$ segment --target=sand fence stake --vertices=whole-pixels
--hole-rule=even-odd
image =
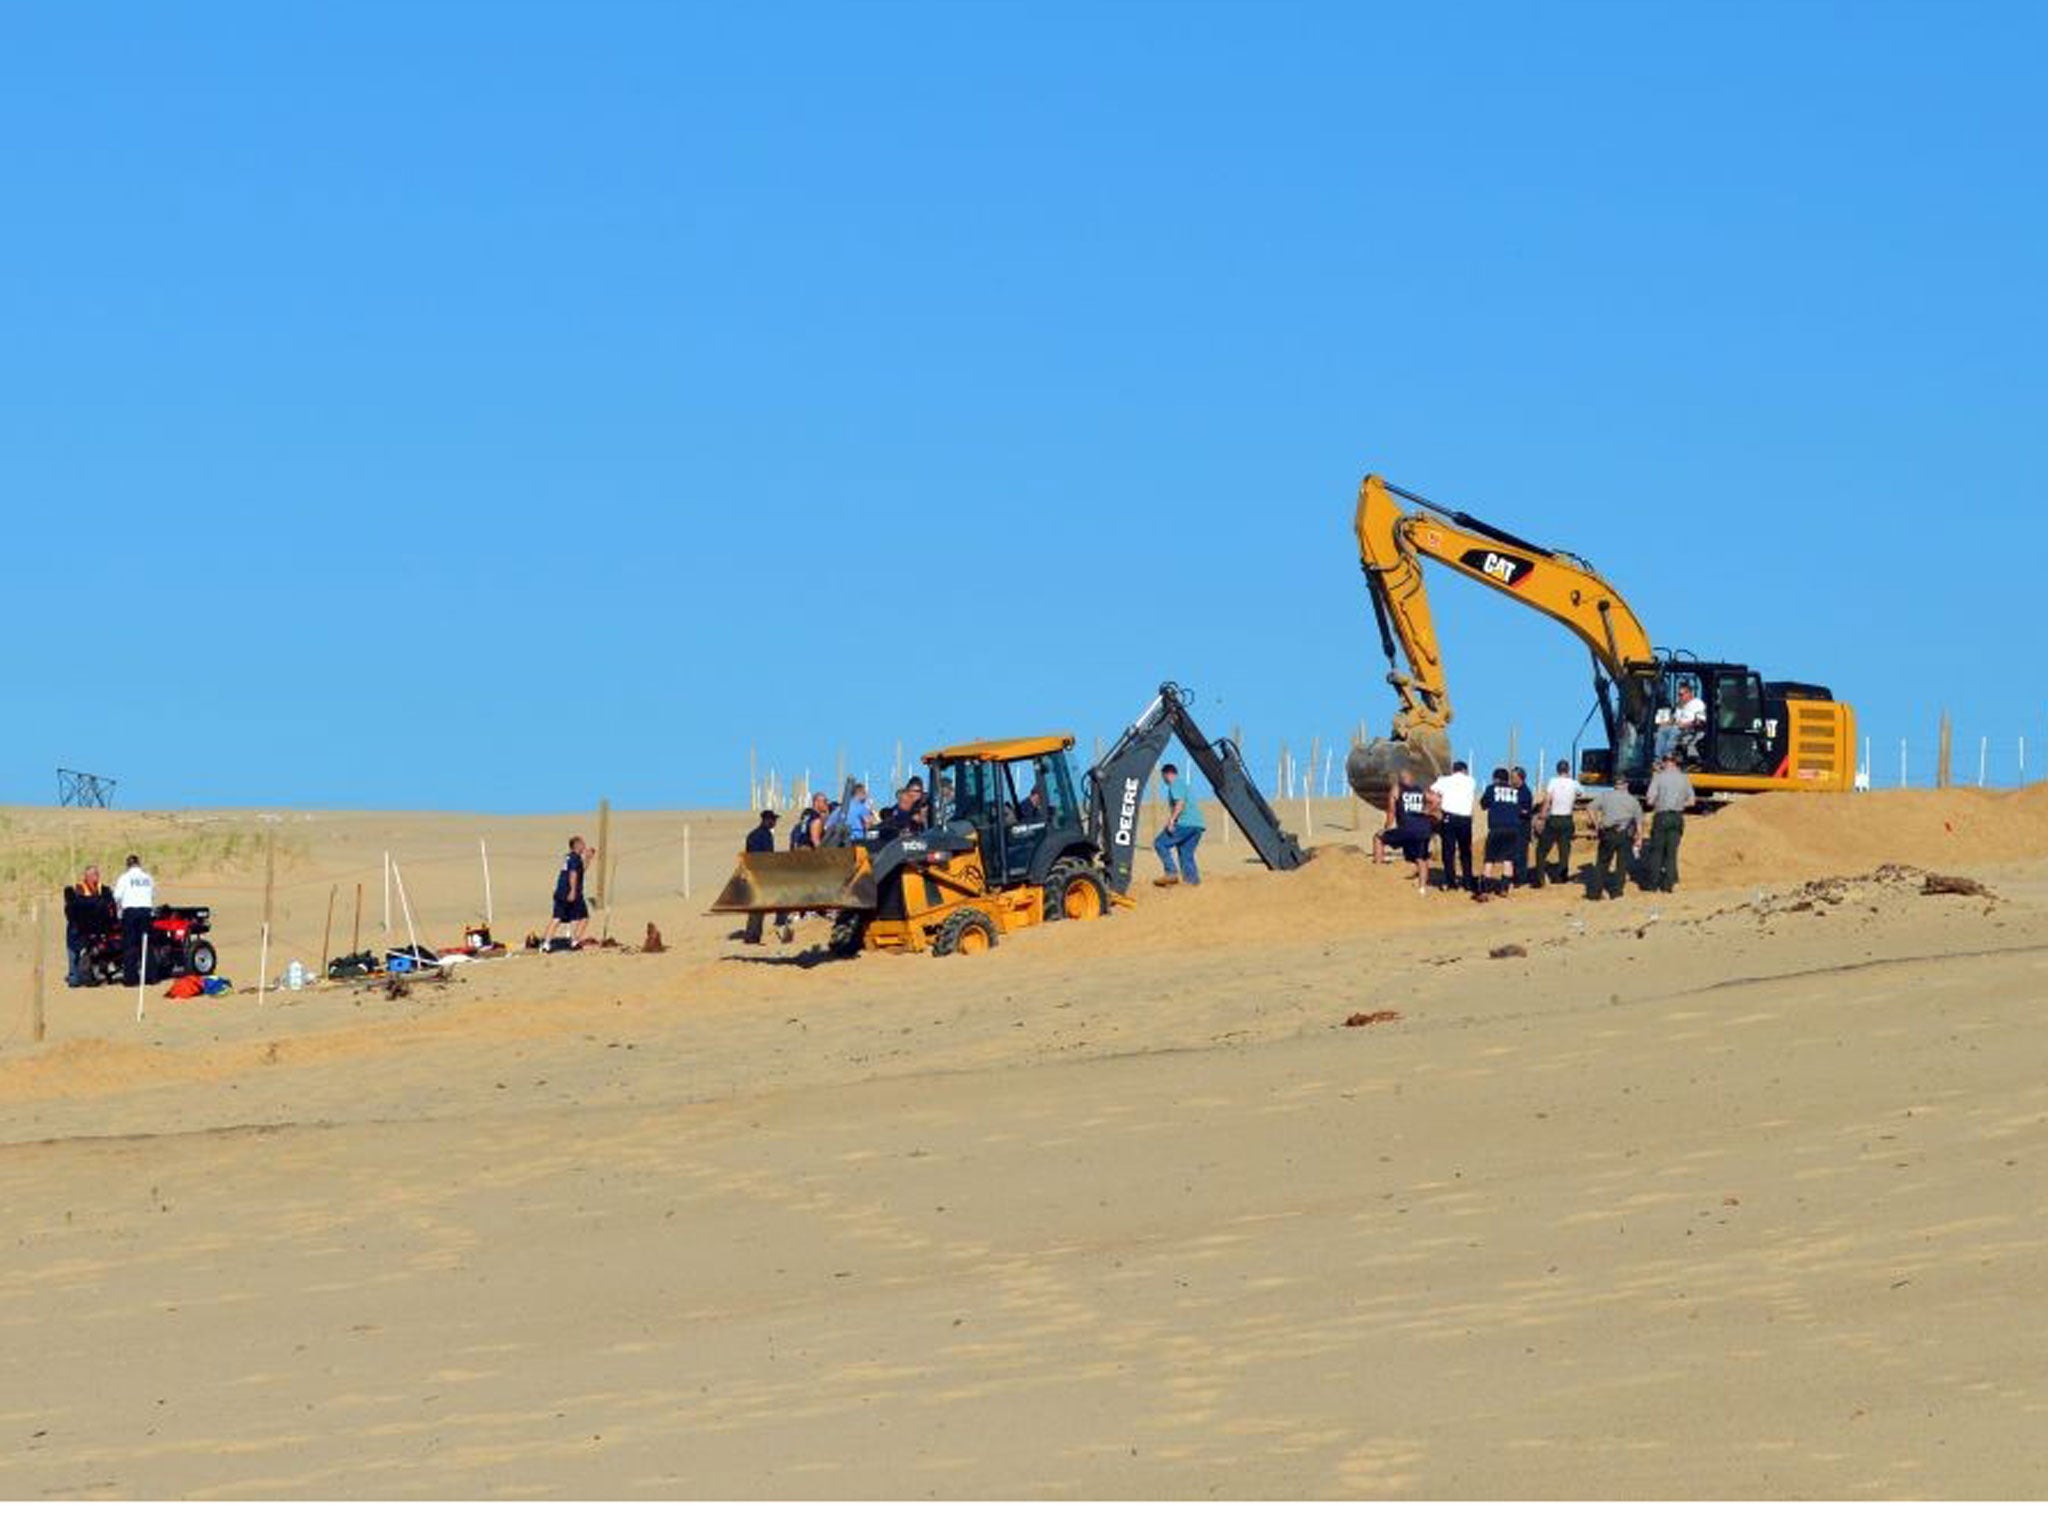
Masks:
[[[319,975],[323,979],[327,976],[329,963],[331,956],[331,935],[335,905],[338,893],[338,885],[331,885],[325,925],[323,932],[323,944]]]
[[[1988,758],[1988,737],[1980,737],[1980,759],[1978,781],[1978,788],[1984,788],[1986,781]]]
[[[362,910],[363,886],[361,882],[356,883],[355,893],[354,916],[352,930],[351,954],[360,953],[360,931]]]
[[[262,927],[259,967],[258,992],[258,1007],[262,1006],[264,1001],[267,981],[267,961],[270,937],[270,924],[266,921]]]
[[[1952,722],[1947,712],[1943,711],[1940,717],[1937,754],[1936,787],[1941,790],[1952,786]]]
[[[276,835],[274,828],[266,832],[264,891],[263,922],[266,928],[274,921],[274,890]]]
[[[485,926],[488,928],[492,923],[494,916],[492,887],[487,845],[486,839],[479,838],[479,844],[482,872]]]
[[[608,905],[609,890],[607,874],[611,844],[610,829],[610,807],[608,798],[600,798],[598,810],[598,851],[595,894],[600,906]]]
[[[136,1011],[136,1022],[141,1022],[144,1016],[145,1001],[148,978],[149,948],[149,932],[145,928],[141,952],[141,960],[138,976]]]
[[[40,1043],[46,1039],[45,958],[48,946],[48,927],[47,904],[39,900],[34,907],[36,933],[33,978],[32,1041]]]

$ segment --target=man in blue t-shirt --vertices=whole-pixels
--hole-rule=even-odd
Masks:
[[[1192,798],[1180,785],[1177,767],[1169,762],[1160,769],[1167,809],[1166,822],[1153,842],[1164,867],[1164,874],[1153,883],[1165,887],[1180,884],[1196,885],[1201,882],[1195,852],[1205,830],[1202,814]]]
[[[548,951],[558,926],[570,925],[570,948],[580,947],[584,941],[589,917],[589,908],[585,887],[586,867],[595,853],[580,836],[570,839],[567,855],[554,887],[552,916],[541,938],[540,948],[543,953]]]

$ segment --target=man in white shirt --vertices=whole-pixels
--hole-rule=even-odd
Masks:
[[[1453,763],[1451,772],[1434,781],[1429,790],[1441,813],[1440,829],[1445,889],[1476,891],[1472,855],[1472,822],[1477,800],[1477,785],[1466,763],[1461,760]],[[1463,874],[1454,874],[1454,854]]]
[[[134,987],[141,983],[145,936],[157,905],[153,877],[143,868],[139,855],[129,854],[122,874],[115,882],[112,893],[120,919],[123,942],[123,965],[124,985]]]
[[[1542,806],[1535,859],[1534,884],[1540,888],[1548,879],[1561,884],[1569,880],[1575,809],[1581,786],[1570,774],[1568,760],[1558,760],[1553,778],[1546,783],[1542,792]],[[1550,855],[1554,849],[1558,858],[1555,869],[1550,867]]]
[[[1667,723],[1659,725],[1654,746],[1657,759],[1676,753],[1697,760],[1699,739],[1706,726],[1707,705],[1689,684],[1681,683],[1678,688],[1678,704]]]

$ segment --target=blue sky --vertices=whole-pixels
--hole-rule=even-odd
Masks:
[[[1240,726],[1256,760],[1391,712],[1348,521],[1366,470],[1590,558],[1632,599],[1655,639],[1832,686],[1856,706],[1886,783],[1904,735],[1924,772],[1942,706],[1964,742],[1994,735],[1993,774],[2048,768],[2035,510],[2043,501],[2043,12],[1987,5],[945,6],[359,5],[321,10],[250,5],[10,7],[0,25],[0,498],[15,560],[13,702],[0,744],[0,801],[47,801],[58,764],[118,775],[123,802],[531,809],[743,801],[749,746],[788,775],[961,736],[1054,728],[1111,736],[1165,676],[1191,686],[1212,733]],[[1560,628],[1445,575],[1435,585],[1463,746],[1564,746],[1590,702],[1584,653]]]

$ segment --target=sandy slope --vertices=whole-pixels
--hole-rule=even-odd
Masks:
[[[344,990],[184,1004],[57,988],[46,1045],[26,1039],[26,923],[0,929],[0,1345],[0,1495],[1959,1495],[2042,1496],[2048,1101],[2034,1029],[2048,972],[2048,790],[1743,803],[1692,829],[1679,896],[1592,906],[1555,890],[1485,907],[1415,895],[1341,846],[1286,878],[1247,868],[1211,834],[1213,879],[1100,923],[1031,932],[974,961],[876,957],[817,966],[792,951],[743,952],[702,908],[747,817],[620,816],[614,933],[660,922],[672,953],[510,958],[400,1001]],[[278,958],[317,959],[330,887],[346,925],[359,878],[375,921],[382,850],[397,855],[421,921],[449,942],[480,905],[476,839],[491,842],[502,933],[534,924],[570,820],[246,814],[208,825],[281,836]],[[216,867],[161,868],[168,894],[216,905],[228,974],[251,977],[262,856],[215,839]],[[191,820],[86,821],[18,812],[14,842],[89,846],[107,863],[130,838],[192,839]],[[1891,862],[1980,874],[1998,900],[1922,897],[1911,880],[1858,881],[1803,900],[1790,887]],[[681,900],[683,826],[692,830],[694,903]]]

